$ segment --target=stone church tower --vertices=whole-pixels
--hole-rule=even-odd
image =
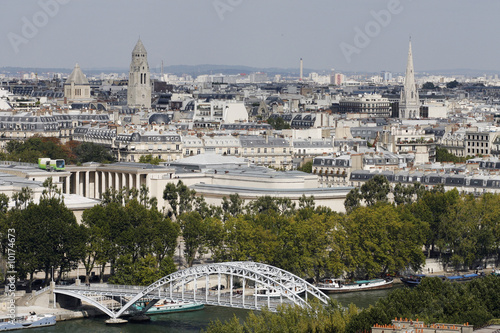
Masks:
[[[127,97],[127,106],[132,107],[138,107],[151,108],[151,86],[150,73],[147,58],[147,52],[140,38],[132,52],[132,60],[130,66]]]
[[[406,73],[403,89],[401,91],[399,107],[399,119],[414,119],[420,117],[420,101],[417,87],[415,82],[412,52],[411,40],[410,39]]]

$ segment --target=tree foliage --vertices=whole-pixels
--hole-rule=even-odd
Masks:
[[[300,171],[308,173],[312,173],[312,168],[313,162],[311,161],[307,161],[309,162],[306,162],[301,166],[296,169],[299,171]]]
[[[457,88],[460,84],[457,80],[453,80],[455,81],[448,82],[446,85],[447,88],[452,89]]]
[[[281,117],[271,117],[267,119],[267,123],[273,127],[273,129],[278,130],[286,129],[290,129],[290,124],[284,121],[285,120]]]
[[[102,145],[97,144],[89,142],[82,142],[74,147],[72,150],[73,154],[76,156],[75,162],[78,163],[94,162],[101,163],[111,163],[117,161],[111,153],[109,149]]]
[[[38,163],[38,158],[47,157],[54,159],[68,159],[68,152],[60,142],[59,139],[42,137],[33,137],[25,141],[11,140],[7,142],[6,149],[8,153],[7,158],[9,160],[33,163]]]
[[[437,147],[436,150],[436,162],[446,162],[459,163],[463,163],[468,159],[472,157],[459,157],[448,152],[448,150],[444,148],[441,148]]]
[[[399,288],[391,292],[388,297],[382,298],[375,304],[366,309],[361,310],[352,305],[344,307],[333,301],[326,307],[313,302],[311,308],[303,308],[291,306],[285,306],[279,309],[277,313],[263,311],[257,314],[251,313],[242,324],[235,318],[224,323],[217,320],[211,323],[206,333],[244,332],[292,332],[345,333],[368,332],[375,324],[384,325],[391,324],[391,320],[395,318],[414,318],[427,324],[438,323],[458,324],[467,322],[476,327],[481,327],[491,319],[500,317],[500,277],[490,276],[481,279],[477,279],[466,284],[450,283],[437,278],[425,278],[417,288]]]
[[[115,160],[109,149],[102,145],[86,142],[70,141],[63,145],[58,138],[48,137],[36,137],[36,136],[24,141],[18,140],[9,140],[6,145],[7,154],[2,158],[7,160],[31,163],[38,163],[38,158],[64,159],[67,164],[91,162],[106,163],[114,162]]]
[[[344,204],[347,212],[351,212],[362,204],[369,206],[373,205],[379,202],[388,202],[388,194],[391,192],[390,185],[386,177],[382,175],[375,175],[375,176],[362,185],[359,190],[357,187],[350,191],[347,196]]]
[[[351,320],[357,315],[358,310],[353,304],[347,308],[342,307],[339,303],[333,301],[326,306],[313,301],[311,308],[302,308],[298,306],[285,306],[280,308],[277,313],[273,313],[267,310],[264,310],[257,314],[251,312],[244,323],[240,323],[236,317],[224,323],[217,320],[211,323],[206,331],[209,333],[224,333],[253,332],[257,333],[278,332],[315,332],[320,333],[325,332],[345,332],[346,327]]]
[[[164,162],[165,161],[157,157],[153,157],[150,153],[149,155],[142,155],[139,159],[139,163],[143,163],[155,165],[159,165],[160,162]]]
[[[16,236],[16,268],[21,276],[29,276],[31,281],[36,271],[44,271],[47,282],[52,273],[52,268],[59,273],[55,279],[59,280],[64,272],[68,272],[76,267],[77,263],[83,258],[87,234],[84,227],[77,224],[75,216],[65,205],[61,197],[53,189],[45,191],[38,204],[29,201],[25,204],[17,206],[9,212],[6,222],[6,228],[15,230]],[[51,182],[46,182],[50,186]]]
[[[427,82],[423,84],[422,89],[431,90],[433,90],[437,88],[434,84],[435,83],[429,82]]]

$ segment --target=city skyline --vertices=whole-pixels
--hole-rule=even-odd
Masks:
[[[475,4],[464,1],[445,0],[441,2],[401,0],[343,2],[318,0],[312,4],[294,0],[273,2],[236,0],[214,0],[193,4],[175,0],[164,2],[155,0],[123,4],[115,0],[109,0],[104,3],[93,0],[43,0],[18,2],[7,0],[2,22],[0,67],[71,68],[78,62],[83,69],[112,68],[127,68],[130,60],[130,51],[140,37],[148,50],[149,64],[152,70],[160,67],[163,59],[165,66],[208,64],[259,67],[299,68],[300,57],[304,59],[304,68],[317,70],[333,68],[343,71],[374,72],[383,71],[404,72],[408,41],[411,35],[414,47],[415,72],[436,70],[471,69],[490,71],[500,70],[496,60],[498,49],[494,42],[495,16],[500,4],[490,0]]]

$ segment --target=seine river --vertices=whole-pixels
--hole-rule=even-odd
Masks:
[[[34,333],[41,332],[52,332],[56,333],[67,332],[71,333],[88,332],[134,333],[165,332],[179,333],[182,332],[197,332],[208,327],[209,323],[217,319],[224,321],[228,320],[235,316],[241,320],[245,319],[249,311],[245,310],[207,306],[203,310],[191,312],[152,316],[151,321],[144,323],[128,323],[117,326],[107,326],[104,321],[108,318],[103,317],[88,319],[84,319],[59,322],[55,326],[51,327],[29,330]],[[363,308],[375,303],[378,299],[386,296],[391,291],[390,290],[382,290],[331,295],[332,298],[337,300],[345,306],[351,303]]]

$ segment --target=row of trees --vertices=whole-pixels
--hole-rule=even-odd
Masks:
[[[313,278],[317,281],[324,276],[341,276],[344,272],[351,276],[373,277],[382,274],[396,272],[410,266],[418,270],[425,259],[420,248],[424,238],[420,221],[403,209],[399,209],[389,205],[379,205],[374,207],[363,207],[348,215],[344,215],[321,209],[316,210],[310,207],[303,207],[294,212],[288,211],[281,213],[273,209],[265,209],[258,213],[232,216],[223,223],[216,219],[210,219],[207,229],[211,231],[207,244],[216,261],[236,261],[249,259],[270,264],[282,268],[305,278]],[[187,213],[187,215],[197,215],[197,213]]]
[[[446,192],[441,184],[429,189],[418,183],[407,185],[396,184],[392,189],[385,176],[376,176],[369,181],[362,185],[360,189],[353,189],[346,197],[345,205],[348,212],[354,212],[363,206],[370,207],[380,204],[389,204],[389,199],[392,195],[394,206],[402,207],[420,222],[424,238],[422,245],[426,247],[428,256],[433,253],[446,265],[450,265],[456,269],[471,268],[482,263],[486,259],[493,258],[500,262],[500,218],[498,207],[500,200],[500,195],[496,194],[486,193],[479,197],[471,195],[460,195],[456,189]]]
[[[396,272],[407,267],[419,268],[425,259],[421,250],[426,238],[427,224],[418,219],[405,207],[397,207],[387,204],[374,205],[357,209],[346,215],[334,212],[324,207],[315,208],[314,198],[304,196],[299,200],[298,207],[288,198],[261,197],[245,205],[242,199],[236,194],[223,198],[222,207],[208,206],[202,197],[197,197],[195,192],[179,181],[178,184],[167,184],[164,193],[164,198],[170,205],[170,214],[179,224],[184,241],[185,255],[188,265],[192,264],[197,257],[210,252],[215,261],[230,261],[251,260],[268,263],[284,269],[303,277],[317,279],[327,276],[337,276],[346,271],[351,277],[358,276],[364,277]]]
[[[314,198],[302,196],[297,206],[288,198],[261,197],[247,204],[236,194],[223,199],[221,206],[208,205],[203,198],[181,182],[167,184],[163,195],[170,208],[167,212],[158,210],[156,198],[150,198],[147,188],[105,192],[102,203],[84,212],[81,225],[76,224],[73,214],[65,207],[60,195],[50,181],[38,205],[32,202],[29,190],[25,189],[12,197],[16,207],[7,212],[8,197],[0,200],[3,205],[1,216],[4,254],[7,248],[5,236],[9,228],[15,229],[20,250],[19,271],[29,277],[36,271],[44,271],[48,279],[54,266],[60,280],[63,272],[73,269],[80,260],[85,264],[87,278],[95,267],[111,266],[113,283],[146,284],[174,270],[173,255],[177,245],[178,236],[182,236],[185,262],[189,267],[202,255],[210,253],[216,261],[254,260],[277,266],[305,278],[317,279],[327,276],[371,277],[400,271],[408,268],[419,269],[425,260],[423,246],[437,254],[444,264],[459,268],[477,265],[486,258],[500,258],[500,195],[486,194],[480,197],[462,196],[456,191],[445,192],[441,186],[428,190],[419,184],[391,188],[383,177],[376,177],[357,190],[353,190],[346,201],[347,214],[336,213],[324,207],[315,207]],[[386,201],[391,194],[394,198],[394,205]]]
[[[422,89],[431,90],[439,90],[442,89],[438,86],[434,85],[435,84],[431,82],[427,82],[423,84]],[[454,80],[455,81],[451,81],[446,84],[446,88],[451,89],[453,89],[458,87],[461,85],[458,81]]]
[[[61,194],[49,179],[44,183],[45,189],[38,203],[32,201],[32,193],[27,187],[13,196],[15,207],[7,210],[9,198],[0,193],[0,227],[2,252],[5,256],[12,243],[9,239],[15,239],[16,258],[15,263],[19,278],[27,277],[31,283],[35,272],[44,272],[46,282],[53,278],[57,281],[63,278],[64,273],[75,269],[80,262],[84,263],[87,282],[94,267],[100,267],[101,279],[106,265],[111,265],[112,276],[110,281],[122,284],[139,284],[146,285],[176,270],[173,260],[180,228],[156,208],[156,199],[149,199],[147,188],[105,192],[103,203],[83,212],[82,223],[78,224],[74,215],[65,205]]]
[[[171,206],[170,216],[178,221],[185,243],[185,255],[190,266],[199,255],[211,252],[216,261],[243,260],[250,259],[268,263],[288,270],[303,277],[316,279],[328,275],[339,275],[345,272],[352,276],[363,277],[395,272],[408,268],[418,269],[425,259],[422,249],[426,248],[428,256],[435,255],[445,264],[456,269],[471,268],[481,264],[488,258],[500,259],[500,215],[498,211],[500,195],[488,194],[478,197],[461,195],[455,190],[445,192],[443,185],[429,189],[418,183],[391,187],[384,176],[376,176],[360,188],[352,190],[346,198],[346,214],[339,214],[322,207],[314,208],[314,198],[302,197],[297,208],[291,200],[284,198],[262,197],[245,205],[237,194],[224,199],[221,207],[207,205],[204,200],[182,183],[167,185],[163,197]]]
[[[39,158],[48,157],[52,159],[63,159],[68,163],[76,164],[90,162],[108,163],[116,161],[107,148],[101,145],[87,142],[70,141],[62,145],[59,139],[51,137],[33,137],[25,141],[12,140],[7,142],[6,147],[7,153],[0,154],[0,159],[3,160],[17,161],[31,163],[37,163]]]
[[[149,199],[147,187],[143,186],[140,191],[133,189],[120,192],[116,191],[109,191],[105,193],[102,204],[85,211],[82,217],[82,224],[88,231],[84,261],[87,277],[96,266],[100,266],[101,278],[106,265],[111,264],[111,277],[110,282],[120,284],[131,284],[148,285],[163,276],[170,274],[176,270],[173,258],[179,234],[179,227],[157,209],[156,199]]]
[[[445,282],[438,278],[426,279],[416,288],[403,288],[394,290],[389,296],[378,301],[375,305],[363,310],[358,309],[352,304],[348,307],[343,307],[333,300],[327,307],[321,304],[313,303],[311,308],[289,307],[283,307],[276,313],[271,313],[265,310],[258,314],[250,313],[243,324],[235,317],[230,321],[223,323],[219,321],[212,322],[207,330],[208,333],[245,332],[290,332],[345,333],[368,332],[374,324],[386,325],[391,323],[392,318],[405,318],[422,321],[428,324],[438,323],[462,324],[467,322],[476,327],[485,325],[491,318],[500,318],[500,277],[489,276],[482,279],[478,279],[466,284],[462,284]]]
[[[28,276],[32,281],[34,273],[40,271],[45,273],[45,279],[48,280],[52,275],[53,270],[62,272],[74,269],[80,260],[85,247],[86,231],[84,227],[78,224],[73,213],[66,208],[59,193],[49,178],[44,184],[45,188],[38,204],[32,203],[32,191],[26,187],[22,192],[16,194],[13,198],[15,205],[11,210],[7,210],[9,198],[4,194],[0,194],[2,207],[0,211],[0,224],[2,253],[5,255],[9,248],[15,251],[15,263],[18,276]],[[16,245],[13,249],[9,244]]]

